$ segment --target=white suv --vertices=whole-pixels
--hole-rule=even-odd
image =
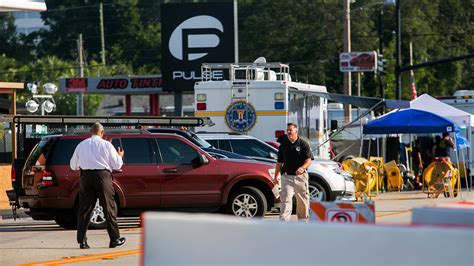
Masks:
[[[339,167],[338,163],[331,160],[315,158],[312,163],[308,171],[310,177],[309,184],[310,193],[312,201],[332,201],[339,197],[350,200],[355,200],[355,185],[352,176],[348,173],[344,171]],[[243,135],[236,133],[210,133],[198,132],[197,135],[208,142],[216,148],[229,151],[259,160],[276,163],[278,150],[264,142],[254,137],[247,135]]]

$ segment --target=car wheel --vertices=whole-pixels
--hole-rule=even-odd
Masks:
[[[59,215],[55,216],[55,219],[54,219],[57,224],[67,230],[73,230],[77,229],[77,216],[76,216],[72,214],[62,214],[64,215]]]
[[[310,179],[308,188],[309,190],[310,198],[310,202],[312,201],[316,201],[318,202],[323,201],[327,201],[329,195],[326,191],[322,185],[321,185],[316,181],[311,180]],[[297,205],[296,200],[296,196],[293,196],[292,213],[292,214],[296,214]]]
[[[266,211],[267,207],[267,201],[263,193],[256,188],[247,186],[246,187],[242,187],[233,192],[229,200],[227,205],[227,209],[228,213],[238,216],[250,218],[253,217],[263,217]]]
[[[309,182],[309,187],[310,201],[319,201],[317,202],[323,201],[327,201],[329,197],[328,198],[329,195],[325,188],[319,183],[317,181],[311,180]]]
[[[105,229],[106,227],[106,221],[105,214],[103,206],[100,205],[99,200],[97,200],[94,208],[91,215],[90,223],[89,228],[92,229]],[[118,211],[116,202],[114,201],[115,206],[115,210]]]

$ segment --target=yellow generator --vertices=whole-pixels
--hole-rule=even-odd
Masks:
[[[395,160],[391,160],[393,161],[388,162],[383,165],[387,178],[387,183],[386,185],[387,191],[396,190],[400,191],[402,187],[403,183],[403,179],[399,168]]]
[[[378,185],[378,171],[376,163],[371,162],[364,158],[360,157],[355,158],[346,160],[342,164],[344,169],[352,175],[354,179],[356,187],[356,199],[372,196],[370,194],[373,189]]]
[[[459,176],[459,170],[453,166],[451,162],[443,158],[438,158],[430,163],[423,173],[423,192],[427,193],[428,197],[437,198],[442,191],[445,197],[449,197],[451,196],[456,197],[460,188],[460,182],[458,182]]]

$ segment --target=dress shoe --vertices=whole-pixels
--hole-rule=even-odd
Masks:
[[[80,244],[80,249],[88,249],[91,247],[86,243],[88,242],[83,242],[81,243]]]
[[[124,237],[121,237],[115,240],[110,242],[109,247],[110,248],[114,248],[118,246],[120,246],[124,244],[126,240]]]

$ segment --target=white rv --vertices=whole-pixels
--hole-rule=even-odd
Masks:
[[[292,121],[298,125],[300,135],[309,140],[313,149],[314,156],[329,159],[329,141],[322,145],[327,139],[327,100],[318,96],[327,92],[325,86],[314,85],[291,81],[288,65],[279,63],[267,63],[263,58],[259,58],[255,63],[245,64],[203,64],[202,69],[202,81],[196,83],[194,88],[196,101],[195,112],[196,116],[210,117],[216,126],[205,129],[210,132],[237,132],[250,135],[265,141],[275,141],[280,135],[285,134],[286,124]]]

